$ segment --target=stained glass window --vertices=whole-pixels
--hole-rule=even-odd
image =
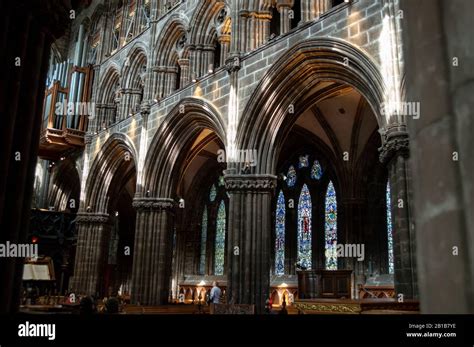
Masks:
[[[312,256],[312,249],[311,244],[312,232],[311,228],[312,208],[311,196],[308,188],[305,183],[302,188],[301,193],[299,198],[298,209],[298,262],[300,266],[311,270],[312,262],[311,258]]]
[[[387,225],[388,247],[388,260],[389,274],[393,274],[394,272],[394,266],[393,243],[393,234],[392,225],[391,202],[391,194],[390,185],[391,184],[387,183],[386,190],[386,198],[387,220]]]
[[[301,168],[308,167],[309,165],[309,155],[304,155],[306,156],[300,156],[299,159],[299,168]]]
[[[213,184],[211,187],[210,191],[209,196],[210,201],[213,202],[215,200],[217,193],[216,186]]]
[[[207,231],[208,221],[207,206],[205,206],[202,218],[201,231],[201,238],[200,257],[200,261],[199,272],[201,275],[205,274],[206,256]]]
[[[295,185],[297,176],[295,169],[293,166],[290,166],[287,175],[287,183],[288,187],[292,187]]]
[[[323,172],[322,173],[322,168],[318,160],[315,160],[313,165],[311,169],[311,178],[314,179],[318,180],[321,179]]]
[[[215,260],[214,275],[223,275],[224,273],[225,242],[226,222],[226,214],[224,201],[222,200],[219,206],[217,217],[216,226],[215,252]]]
[[[325,203],[325,248],[326,270],[337,270],[337,204],[336,193],[332,182],[330,181],[326,192]]]
[[[225,185],[224,176],[219,176],[218,186],[219,184],[219,186],[223,186]]]
[[[276,223],[275,230],[276,234],[275,245],[275,275],[284,275],[285,245],[285,214],[286,210],[285,205],[285,198],[283,192],[284,191],[280,191],[277,201],[276,210]]]

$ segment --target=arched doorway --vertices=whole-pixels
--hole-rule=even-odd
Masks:
[[[183,100],[172,110],[158,129],[148,151],[143,172],[134,203],[138,210],[133,278],[132,301],[150,305],[163,304],[172,299],[176,299],[180,283],[189,287],[189,283],[180,282],[185,273],[194,274],[198,271],[200,258],[201,227],[203,208],[202,192],[209,189],[209,183],[222,175],[223,166],[217,162],[217,154],[219,150],[224,150],[223,141],[225,134],[222,118],[214,107],[202,99],[189,98]],[[209,208],[209,227],[215,223],[219,210]],[[226,197],[221,193],[218,197],[226,210]],[[153,233],[154,237],[151,243],[141,241],[147,238],[149,233]],[[211,258],[204,266],[210,266],[215,258]],[[149,270],[155,274],[154,280],[148,276]],[[220,255],[225,254],[225,248],[220,250]],[[225,232],[225,225],[218,230]],[[151,270],[152,264],[160,264]],[[207,240],[212,241],[210,234]],[[226,242],[221,239],[220,245]],[[221,207],[219,215],[223,215]]]
[[[359,276],[364,274],[368,259],[351,265],[347,260],[340,265],[340,259],[326,255],[336,240],[363,245],[365,236],[358,223],[369,218],[364,215],[370,206],[380,209],[382,218],[370,222],[370,228],[385,241],[368,245],[378,256],[379,271],[384,271],[389,266],[384,253],[383,266],[379,250],[386,248],[387,228],[385,217],[385,188],[387,177],[387,170],[379,165],[378,148],[382,143],[378,129],[386,126],[389,120],[381,116],[379,109],[385,99],[386,89],[378,66],[360,50],[345,42],[335,39],[319,38],[298,43],[280,58],[267,72],[255,90],[242,114],[238,129],[237,148],[246,149],[256,149],[259,161],[243,176],[241,165],[236,165],[232,174],[226,176],[227,180],[248,181],[251,176],[266,183],[257,185],[245,194],[250,196],[260,189],[270,189],[272,198],[270,205],[265,198],[261,201],[261,215],[242,210],[237,213],[239,220],[265,221],[260,227],[264,241],[267,236],[272,240],[272,252],[274,261],[275,229],[276,217],[274,213],[279,193],[292,165],[303,173],[292,197],[295,205],[293,212],[286,209],[285,218],[290,220],[294,231],[284,255],[290,258],[283,267],[292,268],[298,260],[298,247],[304,238],[304,266],[326,267],[326,262],[336,266],[353,268]],[[243,297],[238,292],[229,294],[241,303],[257,303],[257,307],[263,307],[265,298],[261,298],[260,291],[255,291],[255,299]],[[321,162],[323,174],[319,179],[312,179],[311,174],[316,161]],[[263,243],[246,256],[258,257],[266,252],[267,243]],[[236,270],[235,281],[239,287],[246,283],[246,273]],[[228,222],[237,228],[231,232],[242,235],[247,232],[245,227],[232,221]],[[326,233],[326,218],[333,218],[337,215],[337,221],[332,222],[330,232]],[[235,269],[240,269],[244,257],[235,260]],[[254,270],[261,274],[270,273],[270,268]],[[257,280],[265,285],[266,275],[260,275]],[[231,194],[231,204],[239,195]],[[300,165],[300,157],[308,162]],[[272,216],[271,221],[266,221],[265,216]],[[246,225],[252,227],[252,221]],[[321,247],[313,252],[314,247]]]
[[[70,288],[78,294],[96,295],[100,296],[113,295],[130,287],[133,251],[135,211],[132,206],[132,198],[135,192],[136,182],[136,151],[132,142],[124,134],[114,134],[101,146],[93,161],[86,185],[86,189],[76,221],[78,236],[74,275]]]

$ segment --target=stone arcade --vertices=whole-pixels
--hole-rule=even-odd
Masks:
[[[38,239],[40,254],[53,258],[58,291],[103,297],[119,293],[134,305],[160,306],[183,299],[187,303],[204,301],[213,281],[219,281],[226,303],[255,305],[255,312],[262,313],[269,298],[276,308],[298,298],[298,270],[350,271],[349,295],[354,299],[365,293],[419,300],[422,313],[474,313],[474,274],[472,162],[464,159],[473,157],[472,88],[473,70],[464,64],[473,50],[472,36],[463,38],[461,50],[457,34],[469,26],[473,5],[470,1],[349,0],[203,0],[122,0],[70,1],[76,15],[72,20],[65,2],[53,0],[24,8],[21,1],[1,5],[4,46],[10,62],[22,51],[21,65],[5,72],[0,107],[6,123],[1,127],[0,242],[25,243]],[[10,312],[18,309],[22,259],[9,259],[1,263],[0,310]],[[67,101],[94,109],[93,118],[83,114],[83,106],[68,114],[55,113],[55,104]],[[364,256],[338,256],[337,245],[351,245]],[[451,67],[451,55],[458,59]]]

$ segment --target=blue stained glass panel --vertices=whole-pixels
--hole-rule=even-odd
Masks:
[[[275,245],[275,275],[284,275],[285,247],[285,213],[286,215],[285,199],[284,195],[282,191],[280,191],[277,201],[276,210],[276,223],[275,230],[276,234]]]
[[[313,179],[320,180],[323,174],[322,168],[318,160],[315,160],[311,169],[311,178]]]
[[[222,200],[219,206],[216,223],[216,228],[215,251],[215,260],[214,275],[224,275],[225,246],[226,221],[226,215],[225,204],[223,200]]]
[[[308,167],[309,165],[309,155],[303,155],[305,156],[300,156],[299,159],[299,168],[301,168]]]
[[[297,220],[298,224],[298,237],[297,241],[298,247],[298,262],[300,266],[307,269],[311,269],[312,263],[312,247],[311,243],[312,237],[312,228],[311,224],[312,220],[312,207],[311,196],[308,188],[306,184],[304,184],[301,191],[299,199],[298,208],[298,216]]]
[[[201,240],[200,257],[200,261],[199,272],[201,275],[205,274],[206,257],[206,253],[207,233],[208,221],[207,206],[205,206],[202,218],[201,231]]]
[[[211,187],[209,195],[209,200],[212,202],[214,202],[217,194],[216,186],[213,184]]]
[[[332,182],[330,181],[326,192],[325,203],[325,255],[326,263],[325,265],[327,270],[337,270],[337,204],[336,193]]]
[[[288,187],[293,187],[296,183],[297,175],[294,167],[292,166],[290,166],[288,170],[287,177],[287,183]]]

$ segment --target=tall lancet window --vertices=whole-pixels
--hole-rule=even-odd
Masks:
[[[312,228],[311,224],[312,216],[312,207],[311,196],[308,188],[306,184],[304,184],[301,191],[299,199],[298,208],[298,236],[297,240],[298,246],[298,262],[300,266],[304,268],[311,269],[312,265],[312,249],[311,245],[312,235]]]
[[[215,258],[214,275],[223,275],[224,273],[225,246],[226,221],[226,215],[225,204],[223,200],[222,200],[219,206],[217,216],[216,227],[215,250]]]
[[[277,201],[276,210],[276,220],[275,231],[276,235],[275,244],[275,275],[284,275],[285,247],[285,214],[286,212],[284,192],[280,190]]]
[[[209,200],[212,202],[214,202],[215,199],[217,194],[216,186],[213,184],[211,187],[209,195]]]
[[[391,192],[390,185],[391,184],[387,183],[386,190],[386,199],[387,221],[387,227],[388,249],[388,266],[389,274],[393,274],[394,272],[394,265],[393,242],[393,235],[392,224],[391,201]]]
[[[325,254],[326,262],[325,266],[327,270],[337,270],[337,204],[336,193],[332,181],[330,181],[326,192],[325,201]]]
[[[206,207],[205,205],[204,210],[202,217],[201,232],[201,240],[200,253],[199,274],[203,275],[205,274],[206,258],[206,252],[207,234],[208,220],[207,205]]]

